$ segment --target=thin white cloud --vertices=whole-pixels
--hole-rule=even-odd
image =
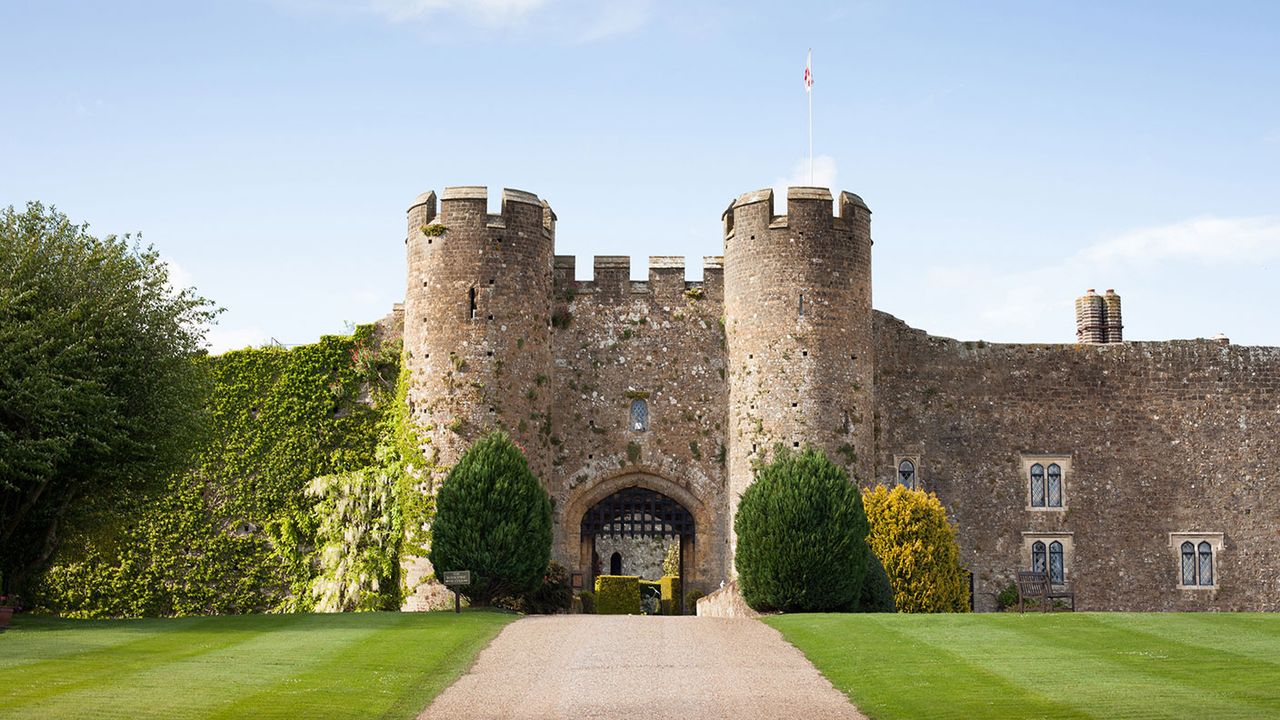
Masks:
[[[584,43],[590,43],[617,36],[628,34],[645,26],[652,18],[652,3],[646,0],[630,0],[625,2],[614,2],[604,3],[596,17],[592,20],[579,36],[578,41]]]
[[[963,338],[1046,340],[1061,341],[1073,336],[1074,298],[1090,287],[1100,291],[1115,286],[1123,296],[1127,286],[1140,287],[1150,299],[1169,285],[1156,280],[1161,277],[1184,277],[1208,265],[1247,271],[1266,261],[1280,258],[1280,218],[1262,217],[1219,218],[1201,217],[1161,226],[1136,229],[1103,239],[1069,256],[1035,265],[971,264],[924,267],[916,287],[929,287],[928,298],[948,298],[945,306],[931,302],[918,307],[926,315],[911,320],[932,331]],[[1184,331],[1205,336],[1221,328],[1194,326]],[[914,294],[894,302],[915,303]]]
[[[372,15],[393,24],[431,28],[433,37],[450,37],[454,30],[470,26],[486,30],[518,30],[566,42],[590,43],[636,31],[648,24],[654,17],[655,0],[617,0],[610,2],[596,2],[592,0],[272,0],[277,5],[298,12],[346,15],[359,14]]]
[[[787,188],[793,186],[825,187],[830,189],[835,196],[839,191],[837,184],[838,171],[835,159],[826,155],[817,155],[813,159],[811,176],[810,161],[807,157],[796,162],[788,176],[776,178],[772,185],[775,195],[775,212],[784,212]]]
[[[1280,217],[1250,217],[1234,218],[1198,217],[1167,225],[1134,230],[1096,244],[1082,251],[1079,256],[1082,261],[1093,265],[1178,260],[1209,263],[1256,262],[1280,257]]]
[[[546,5],[549,0],[365,0],[373,11],[393,22],[422,20],[436,14],[447,12],[463,14],[486,25],[506,25],[518,22],[531,13]]]
[[[260,347],[267,344],[271,341],[270,335],[260,327],[253,326],[245,327],[215,327],[210,330],[207,337],[207,343],[210,354],[215,355],[248,347]]]
[[[166,265],[168,273],[168,284],[170,291],[176,294],[187,288],[193,288],[195,284],[193,276],[185,268],[175,261],[169,258],[165,258],[161,261]]]

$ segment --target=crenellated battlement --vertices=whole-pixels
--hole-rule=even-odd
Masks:
[[[858,195],[848,192],[840,192],[834,215],[832,211],[833,198],[828,188],[797,186],[787,188],[788,213],[784,215],[775,215],[775,198],[773,190],[768,188],[742,194],[731,203],[722,215],[724,236],[726,240],[734,237],[736,228],[744,221],[749,221],[757,226],[771,229],[803,229],[808,227],[852,230],[860,213],[870,214],[870,209]]]
[[[497,214],[488,212],[489,199],[487,186],[453,186],[444,188],[438,202],[434,191],[422,192],[407,209],[411,220],[410,238],[415,230],[427,235],[425,228],[431,225],[441,225],[446,233],[450,226],[475,229],[481,227],[497,232],[512,228],[541,227],[543,237],[551,240],[554,236],[556,217],[549,204],[533,193],[504,187],[501,196],[500,210]]]
[[[681,296],[687,291],[699,289],[703,292],[697,297],[708,297],[718,300],[723,294],[723,258],[719,256],[703,256],[703,277],[698,280],[685,280],[686,263],[684,256],[648,256],[648,280],[632,280],[630,276],[631,258],[627,256],[593,256],[593,277],[589,280],[576,280],[576,256],[556,255],[553,264],[554,285],[557,294],[593,294],[603,297],[623,298],[638,295],[651,295],[656,298]]]

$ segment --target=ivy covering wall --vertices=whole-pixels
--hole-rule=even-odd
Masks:
[[[368,610],[400,606],[399,556],[425,544],[419,534],[432,509],[419,483],[424,463],[419,442],[406,420],[399,341],[379,342],[372,326],[362,326],[350,336],[322,338],[318,343],[294,348],[245,349],[200,361],[210,378],[205,434],[193,451],[190,469],[175,477],[156,479],[153,490],[139,497],[94,498],[70,519],[59,548],[35,589],[36,607],[75,617],[118,617],[266,612]]]

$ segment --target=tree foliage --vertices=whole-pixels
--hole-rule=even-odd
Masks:
[[[166,478],[153,491],[69,516],[50,566],[31,585],[36,607],[74,617],[120,617],[391,608],[400,604],[398,555],[405,522],[421,525],[425,518],[407,511],[403,499],[417,483],[409,465],[421,465],[421,454],[394,442],[402,413],[391,383],[401,372],[399,342],[380,340],[373,326],[360,326],[351,337],[326,336],[315,343],[291,348],[245,348],[201,361],[213,385],[203,400],[210,430],[190,455],[189,467]]]
[[[758,469],[755,480],[742,495],[734,523],[737,540],[735,561],[743,597],[752,608],[762,611],[848,611],[856,608],[867,569],[868,555],[866,540],[868,526],[858,489],[844,471],[819,450],[809,448],[797,454],[780,447],[774,460]]]
[[[858,612],[894,612],[896,608],[894,597],[894,590],[882,563],[872,550],[868,549],[868,569],[863,584],[858,604]]]
[[[0,562],[6,578],[19,584],[56,549],[59,524],[74,505],[128,495],[180,466],[186,460],[199,423],[203,385],[200,368],[190,358],[203,352],[204,332],[218,311],[191,289],[171,289],[168,268],[154,249],[129,236],[98,238],[54,209],[33,202],[23,211],[0,209]]]
[[[550,560],[552,516],[550,498],[530,469],[522,452],[505,433],[494,432],[481,438],[464,453],[441,485],[436,501],[436,514],[432,527],[432,546],[429,558],[437,573],[453,570],[471,570],[473,583],[461,591],[475,605],[488,605],[496,597],[521,595],[534,589],[542,581]]]
[[[864,496],[863,500],[870,525],[869,544],[882,563],[894,590],[894,601],[899,612],[964,612],[968,610],[968,588],[966,571],[961,567],[955,529],[947,520],[945,508],[934,494],[898,486],[891,490],[879,485]]]

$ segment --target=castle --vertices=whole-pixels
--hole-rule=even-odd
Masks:
[[[991,610],[1019,569],[1040,568],[1073,587],[1081,610],[1279,610],[1280,602],[1280,500],[1269,485],[1280,479],[1280,348],[1238,347],[1223,339],[1124,343],[1119,295],[1088,293],[1077,301],[1077,344],[992,344],[933,337],[872,308],[870,208],[856,195],[808,187],[789,188],[786,215],[776,215],[771,189],[742,194],[723,211],[724,257],[706,257],[702,281],[686,282],[683,258],[651,257],[647,281],[631,281],[628,257],[596,256],[592,281],[575,281],[575,258],[554,255],[555,215],[548,203],[525,191],[503,190],[499,214],[490,214],[485,187],[454,187],[418,196],[407,212],[407,291],[400,311],[409,377],[408,407],[440,466],[447,467],[483,432],[503,428],[521,445],[554,501],[554,558],[572,571],[574,586],[589,587],[594,573],[635,569],[659,544],[679,542],[684,587],[711,590],[733,575],[732,517],[756,461],[781,445],[820,447],[863,485],[900,483],[938,493],[957,526],[962,562],[971,570],[975,610]],[[421,558],[408,561],[405,573],[413,587],[432,570]],[[424,582],[405,607],[417,609],[431,602],[431,585]]]

